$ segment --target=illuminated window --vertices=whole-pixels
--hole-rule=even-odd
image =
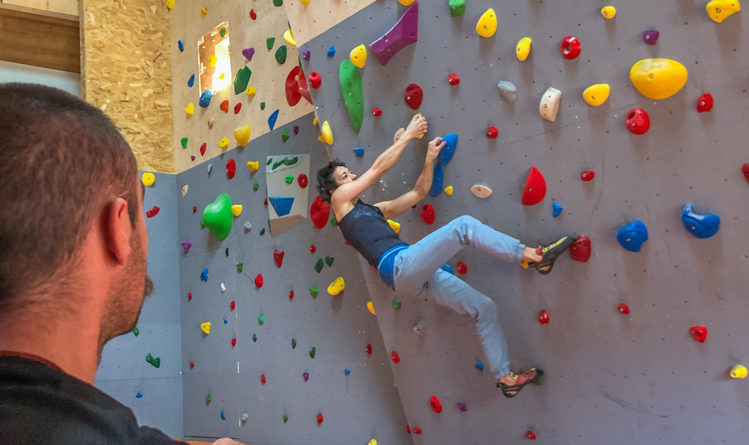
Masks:
[[[229,27],[228,22],[223,22],[202,37],[198,43],[198,50],[200,69],[200,74],[199,78],[201,95],[205,90],[211,89],[214,93],[229,87],[231,83],[231,67],[229,51]]]

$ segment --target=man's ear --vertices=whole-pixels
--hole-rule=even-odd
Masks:
[[[133,229],[128,212],[128,202],[124,199],[119,197],[111,202],[105,213],[104,231],[105,231],[106,246],[114,261],[121,265],[125,264],[131,251],[130,243],[130,239]]]

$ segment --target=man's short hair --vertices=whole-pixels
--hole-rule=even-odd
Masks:
[[[333,175],[336,168],[340,166],[345,167],[345,163],[340,160],[341,159],[336,158],[320,169],[317,174],[317,188],[322,201],[330,202],[331,197],[330,190],[335,189],[338,185]]]
[[[37,289],[42,290],[63,280],[74,265],[71,260],[81,246],[90,228],[90,222],[109,200],[118,197],[126,198],[130,220],[134,226],[137,219],[137,164],[130,147],[109,118],[99,109],[70,94],[54,88],[32,84],[0,83],[0,253],[0,313],[30,304],[17,298],[22,293]]]

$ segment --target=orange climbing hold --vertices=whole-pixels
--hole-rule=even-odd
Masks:
[[[537,204],[542,201],[546,193],[546,182],[540,171],[534,166],[532,166],[526,181],[522,198],[522,204],[528,206]]]
[[[220,109],[226,113],[228,113],[229,103],[228,99],[226,99],[220,103]]]

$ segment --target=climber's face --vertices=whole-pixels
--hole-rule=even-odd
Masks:
[[[338,186],[354,181],[357,177],[357,175],[353,174],[348,168],[343,166],[340,166],[335,169],[334,177]]]

